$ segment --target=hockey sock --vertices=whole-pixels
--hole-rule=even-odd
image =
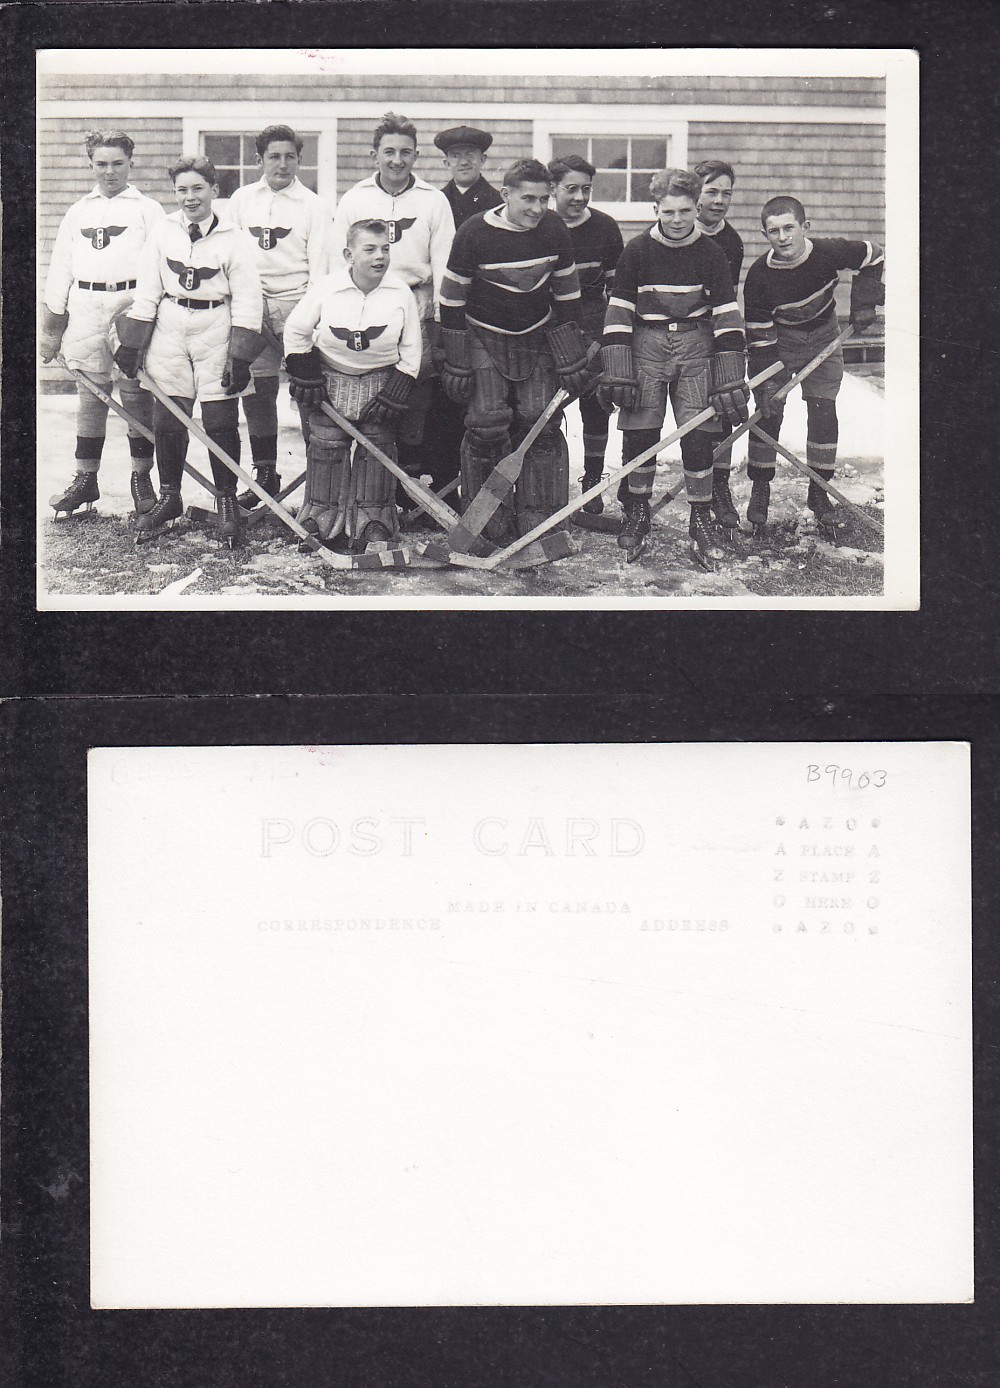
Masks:
[[[657,442],[660,436],[659,430],[628,430],[623,432],[623,460],[626,464]],[[656,456],[654,455],[624,479],[630,494],[648,497],[652,495],[656,465]]]
[[[748,442],[748,462],[747,473],[751,481],[774,480],[776,453],[772,446],[763,442],[752,430]],[[761,420],[761,427],[777,441],[779,437],[783,416],[783,408],[775,411]]]
[[[75,454],[78,470],[84,472],[95,472],[99,471],[104,442],[104,437],[91,437],[77,436]]]
[[[202,405],[202,421],[207,435],[238,465],[241,459],[241,444],[238,426],[238,407],[236,398],[206,401]],[[218,490],[226,492],[235,490],[238,482],[235,474],[211,452],[210,458],[213,480]]]
[[[79,382],[77,388],[78,399],[77,408],[77,436],[86,440],[102,439],[106,432],[106,424],[109,407]],[[107,378],[95,378],[95,382],[107,392],[111,392],[111,381]],[[95,456],[100,457],[100,452]]]
[[[251,440],[256,436],[262,439],[276,438],[278,430],[277,409],[276,405],[279,385],[278,376],[261,376],[254,378],[254,393],[242,398],[243,410]],[[276,457],[276,453],[271,455],[271,462]]]
[[[710,502],[712,498],[712,457],[713,437],[701,430],[696,429],[681,438],[681,449],[687,497],[688,501],[693,504]]]
[[[182,483],[184,462],[186,457],[188,434],[174,427],[168,430],[157,430],[155,448],[157,467],[161,492],[166,487],[174,487],[179,490]]]
[[[714,472],[729,475],[732,466],[731,449],[727,449],[714,458],[715,449],[729,438],[732,432],[732,426],[726,421],[722,421],[719,431],[711,436]]]
[[[833,475],[836,462],[839,432],[836,401],[832,399],[807,399],[807,463],[818,470],[829,470],[829,476]]]
[[[251,433],[250,438],[251,454],[254,464],[261,465],[268,464],[275,465],[277,460],[277,435],[261,436]]]
[[[134,472],[147,472],[151,470],[154,456],[154,444],[143,436],[130,436],[128,442]]]

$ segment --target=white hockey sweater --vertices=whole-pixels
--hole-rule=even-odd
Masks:
[[[366,294],[355,285],[347,265],[311,287],[286,320],[283,342],[285,353],[306,353],[315,345],[331,368],[353,376],[392,365],[415,379],[419,372],[422,348],[421,332],[416,299],[408,286],[393,271],[387,271],[380,284]]]
[[[278,298],[297,298],[332,269],[328,257],[332,215],[326,202],[296,179],[285,189],[274,191],[263,176],[258,182],[240,187],[228,200],[228,214],[233,223],[245,231],[251,242],[265,295]]]
[[[183,213],[177,212],[159,223],[147,243],[139,269],[137,289],[128,316],[141,321],[153,321],[163,295],[190,300],[210,300],[230,299],[231,325],[259,332],[262,324],[263,302],[260,278],[254,263],[253,251],[244,233],[227,220],[217,216],[215,227],[206,235],[192,244]]]
[[[120,283],[136,279],[145,244],[155,226],[163,221],[166,215],[160,204],[129,185],[113,198],[108,198],[96,187],[68,209],[59,227],[47,276],[44,297],[45,304],[53,313],[63,313],[66,309],[70,290],[75,282]]]
[[[334,216],[331,246],[331,269],[341,259],[350,225],[362,219],[377,218],[388,222],[390,237],[390,259],[392,271],[415,291],[421,320],[437,315],[441,284],[447,264],[455,229],[450,205],[443,192],[414,175],[407,189],[395,195],[386,192],[373,175],[350,189],[341,197]]]

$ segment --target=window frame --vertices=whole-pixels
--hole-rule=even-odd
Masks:
[[[673,167],[686,168],[688,160],[688,120],[666,119],[626,114],[609,116],[595,112],[593,116],[533,116],[535,157],[547,164],[553,160],[552,138],[586,136],[592,139],[623,137],[643,138],[656,137],[666,139],[669,158]],[[653,221],[652,198],[640,202],[626,201],[606,202],[592,200],[593,207],[612,216],[619,222]]]

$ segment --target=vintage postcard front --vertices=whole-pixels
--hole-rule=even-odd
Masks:
[[[889,1302],[963,1302],[973,1298],[969,748],[961,743],[715,744],[96,748],[89,762],[92,1304],[99,1308]]]

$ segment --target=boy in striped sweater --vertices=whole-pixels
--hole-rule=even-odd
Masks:
[[[605,322],[602,353],[605,379],[602,389],[619,412],[619,426],[624,436],[623,456],[626,463],[655,443],[661,435],[668,398],[679,427],[711,405],[731,424],[746,420],[748,394],[745,381],[744,332],[725,255],[695,224],[702,180],[686,170],[667,169],[653,177],[650,187],[657,216],[656,224],[627,244],[617,267]],[[690,517],[689,529],[692,557],[705,568],[713,568],[724,556],[712,537],[712,435],[698,428],[683,436],[681,447]],[[655,457],[629,475],[626,523],[618,541],[630,562],[642,552],[651,530],[650,502],[655,472]]]
[[[792,372],[800,370],[839,335],[835,295],[841,269],[856,270],[851,289],[850,324],[858,331],[866,331],[876,321],[876,305],[885,302],[882,278],[884,255],[881,245],[863,240],[808,238],[809,224],[802,203],[794,197],[778,196],[765,203],[760,219],[771,248],[749,269],[743,293],[752,375],[779,359]],[[824,481],[834,477],[838,438],[837,397],[844,372],[843,351],[839,348],[801,384],[807,407],[807,462]],[[748,467],[752,491],[747,517],[757,532],[766,524],[775,462],[775,450],[751,434]],[[835,530],[838,510],[821,487],[810,479],[807,503],[822,527]],[[755,404],[766,407],[786,376],[774,376],[755,393]],[[767,432],[777,439],[781,426],[783,404],[774,405]]]

